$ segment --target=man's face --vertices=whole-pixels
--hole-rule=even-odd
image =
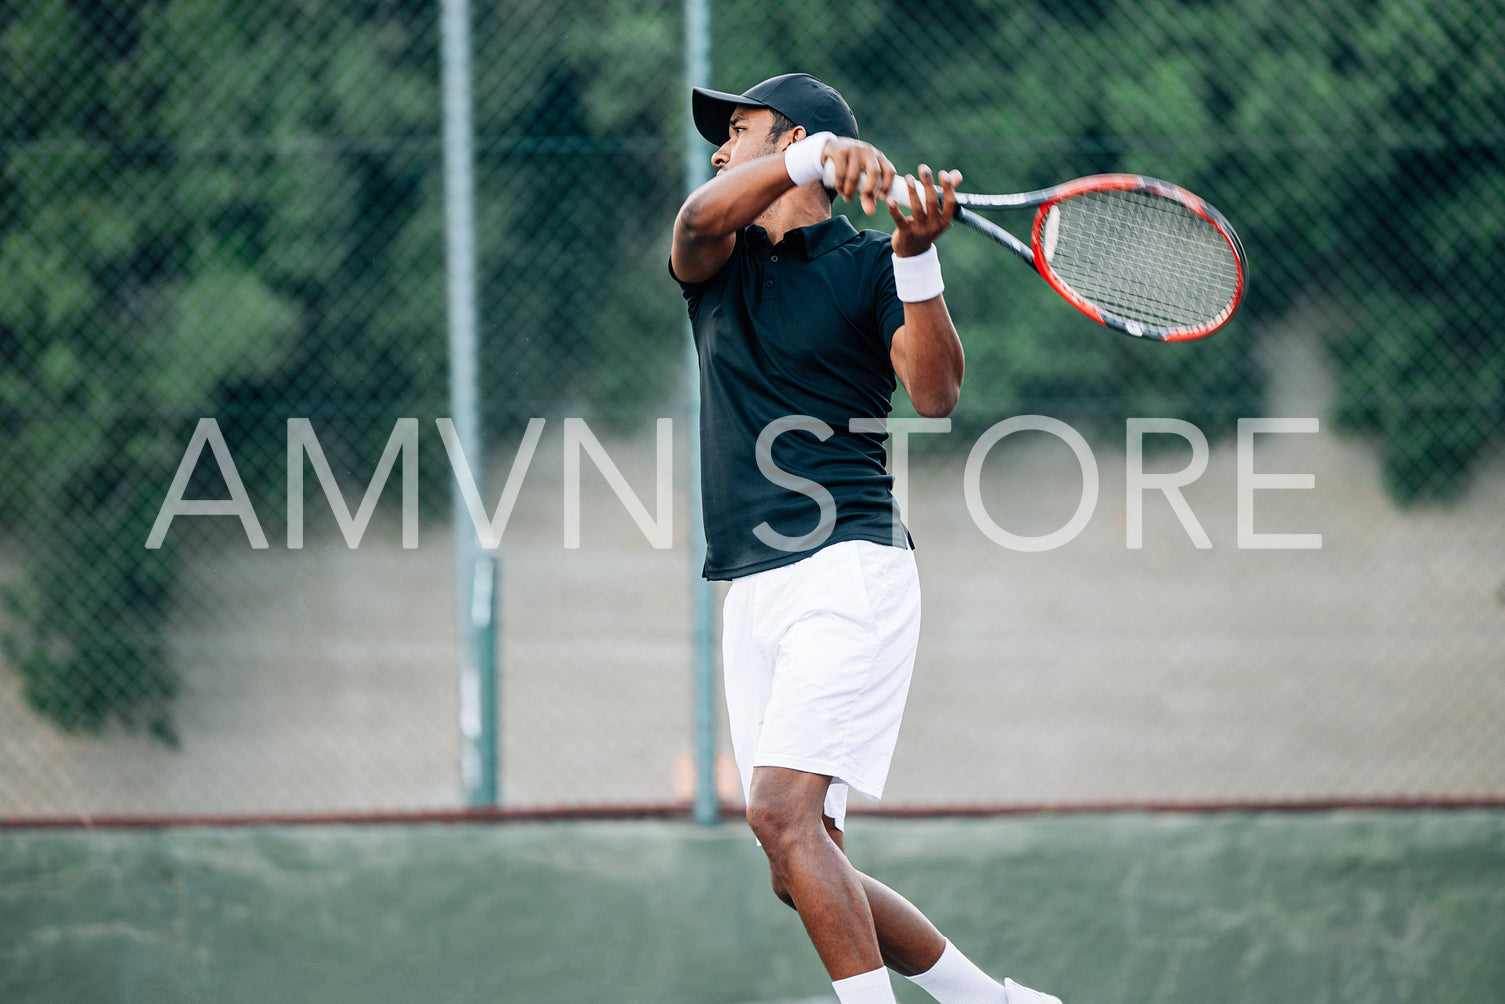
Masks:
[[[769,109],[749,106],[736,106],[728,124],[729,136],[712,157],[712,163],[719,173],[747,162],[776,152],[780,137],[771,133],[775,114]]]

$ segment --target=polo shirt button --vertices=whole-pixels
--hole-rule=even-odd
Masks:
[[[780,258],[776,255],[772,255],[770,258],[770,262],[778,262]]]
[[[765,284],[766,288],[773,288],[774,284],[773,280],[767,280]]]

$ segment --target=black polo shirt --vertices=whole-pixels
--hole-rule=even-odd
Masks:
[[[887,418],[896,383],[890,358],[891,340],[905,318],[895,291],[888,234],[857,230],[841,215],[789,233],[774,247],[762,227],[750,226],[739,235],[732,255],[716,275],[701,283],[682,283],[700,362],[702,486],[707,553],[703,574],[709,579],[728,579],[792,563],[838,541],[856,540],[910,546],[898,519],[885,466],[885,433],[851,430],[851,422]]]

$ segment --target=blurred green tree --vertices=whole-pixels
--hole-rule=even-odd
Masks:
[[[253,497],[279,497],[286,418],[311,417],[336,470],[369,470],[398,414],[444,414],[446,357],[437,0],[10,0],[0,13],[0,484],[0,526],[28,557],[26,575],[6,592],[6,654],[36,708],[70,729],[130,722],[170,739],[173,680],[160,636],[186,523],[159,552],[141,546],[195,420],[216,415]],[[1394,497],[1407,502],[1452,497],[1505,425],[1505,341],[1493,328],[1505,294],[1492,272],[1505,255],[1504,17],[1481,0],[1333,0],[1297,8],[1277,1],[1091,0],[1002,4],[938,0],[920,11],[892,0],[768,0],[714,6],[716,87],[735,88],[800,67],[842,88],[870,137],[902,166],[961,167],[972,190],[1020,190],[1091,172],[1125,170],[1167,177],[1207,196],[1238,224],[1254,269],[1248,306],[1228,331],[1195,346],[1150,346],[1101,331],[984,243],[964,234],[944,238],[949,301],[966,339],[970,370],[956,429],[975,432],[1012,412],[1042,411],[1115,436],[1131,414],[1186,418],[1216,437],[1265,405],[1264,334],[1314,303],[1338,378],[1340,422],[1376,439]],[[570,3],[472,5],[484,416],[491,433],[506,433],[530,416],[570,413],[629,425],[676,393],[684,356],[683,311],[665,269],[670,219],[683,193],[681,4],[669,0],[574,0]],[[197,497],[220,490],[206,470]]]
[[[289,415],[380,415],[326,441],[327,450],[347,458],[386,438],[395,409],[442,384],[442,258],[437,229],[419,210],[431,195],[437,117],[432,14],[425,6],[218,2],[26,2],[10,4],[0,24],[7,102],[0,106],[0,275],[0,353],[6,363],[0,381],[0,464],[10,473],[0,512],[30,554],[27,576],[7,592],[6,651],[34,707],[68,729],[97,730],[115,720],[173,738],[168,706],[177,684],[164,658],[161,619],[171,596],[178,533],[159,551],[143,543],[194,421],[218,413],[232,443],[253,491],[281,484],[283,425]]]

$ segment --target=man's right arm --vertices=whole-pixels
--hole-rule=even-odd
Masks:
[[[737,234],[760,215],[769,205],[794,186],[785,167],[783,155],[762,157],[726,171],[702,185],[689,196],[679,211],[674,224],[671,257],[672,272],[681,282],[692,283],[709,279],[725,264],[734,249]]]
[[[790,131],[775,153],[724,171],[694,191],[682,206],[675,220],[670,262],[674,275],[682,282],[693,283],[709,279],[726,263],[735,246],[736,235],[760,216],[776,200],[796,186],[789,173],[785,155],[789,145],[806,138],[803,126]],[[892,163],[871,145],[857,140],[834,137],[826,141],[821,156],[836,163],[839,193],[847,198],[860,197],[868,213],[876,211],[878,191],[886,191],[894,175]]]

